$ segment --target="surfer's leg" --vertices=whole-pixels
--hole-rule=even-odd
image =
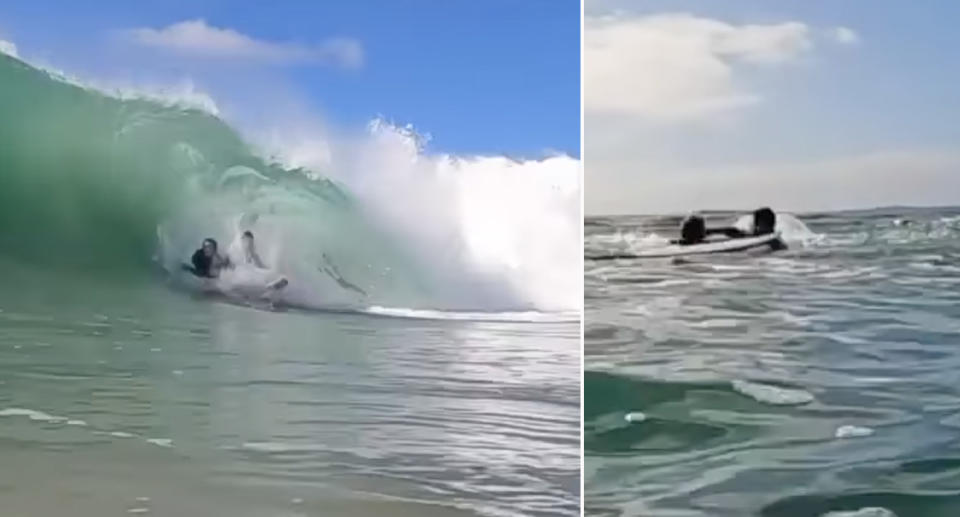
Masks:
[[[368,296],[366,292],[357,286],[349,282],[342,278],[337,279],[339,285],[343,287],[354,291],[364,296]]]
[[[368,294],[362,289],[346,280],[339,272],[334,265],[324,253],[323,257],[326,267],[322,267],[321,270],[336,281],[343,288],[354,291],[364,296]]]

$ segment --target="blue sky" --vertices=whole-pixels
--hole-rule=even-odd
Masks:
[[[578,157],[580,153],[580,5],[574,0],[494,0],[479,2],[463,0],[411,0],[331,2],[291,1],[280,2],[167,0],[160,2],[103,1],[86,3],[63,1],[0,2],[0,39],[13,40],[23,58],[45,62],[81,77],[130,78],[159,81],[191,78],[200,89],[210,91],[219,104],[270,111],[270,103],[284,97],[295,99],[292,104],[321,114],[326,122],[345,127],[358,127],[379,115],[432,135],[431,150],[464,154],[504,154],[535,158],[552,149]],[[231,30],[256,43],[261,60],[198,58],[128,37],[130,29],[162,30],[180,22],[200,19],[213,31]],[[318,49],[333,37],[353,40],[362,50],[362,63],[355,67],[292,57],[295,50]]]
[[[706,208],[748,209],[755,204],[774,204],[790,210],[853,208],[892,204],[957,204],[960,200],[960,58],[960,31],[955,30],[955,20],[960,19],[960,3],[945,0],[916,3],[887,0],[813,1],[805,0],[645,1],[587,0],[585,44],[614,43],[585,55],[585,193],[588,213],[684,212]],[[628,69],[644,69],[646,76],[672,82],[670,90],[636,88],[622,97],[619,107],[597,93],[615,71],[619,80],[630,80]],[[607,70],[591,64],[591,56],[624,64],[622,70]],[[644,55],[641,49],[658,46],[658,56]]]

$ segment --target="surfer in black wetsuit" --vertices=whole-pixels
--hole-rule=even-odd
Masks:
[[[215,278],[219,276],[219,271],[224,268],[232,266],[228,258],[219,254],[217,242],[213,238],[208,238],[203,241],[201,248],[195,251],[191,258],[191,265],[183,264],[183,269],[192,273],[196,276],[206,278]]]
[[[689,215],[681,224],[681,239],[671,241],[672,244],[687,245],[703,243],[706,237],[710,235],[723,235],[732,239],[751,237],[757,237],[773,233],[776,225],[776,215],[769,207],[763,207],[753,212],[754,223],[753,234],[748,234],[737,228],[733,227],[707,228],[703,217],[696,215]],[[771,249],[776,250],[786,249],[786,244],[779,239],[774,239],[770,244]]]

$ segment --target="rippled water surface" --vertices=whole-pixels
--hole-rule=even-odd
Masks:
[[[355,315],[265,311],[196,298],[155,285],[104,285],[76,278],[7,268],[9,274],[0,296],[0,499],[5,515],[230,515],[234,516],[369,515],[576,515],[579,510],[579,324],[571,323],[437,321]]]
[[[587,515],[672,516],[954,516],[960,514],[960,209],[895,209],[802,216],[785,231],[792,249],[778,253],[742,253],[673,260],[600,262],[585,260],[585,493]],[[678,219],[666,217],[618,217],[587,220],[586,256],[653,247],[675,234]],[[735,214],[710,214],[711,224],[730,223]]]

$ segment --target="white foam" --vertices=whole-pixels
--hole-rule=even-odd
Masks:
[[[719,329],[726,328],[736,328],[744,324],[743,320],[728,318],[718,318],[714,319],[707,319],[691,324],[691,326],[699,328],[715,328]]]
[[[800,405],[809,403],[813,401],[814,397],[811,393],[797,389],[791,389],[768,385],[742,380],[733,380],[731,383],[734,390],[744,395],[763,403],[774,405]]]
[[[836,429],[835,437],[839,439],[848,438],[865,437],[874,434],[874,430],[872,428],[850,425],[843,425]]]
[[[635,232],[618,229],[617,234],[613,235],[596,235],[591,237],[591,242],[605,243],[609,245],[619,246],[631,252],[636,252],[651,248],[660,247],[669,244],[670,239],[655,233],[643,233],[639,234]]]
[[[151,438],[147,438],[146,442],[159,446],[168,448],[172,447],[172,439]]]
[[[821,517],[898,517],[895,513],[885,508],[879,507],[866,507],[853,511],[836,511],[825,514]]]
[[[372,306],[365,309],[364,312],[375,315],[415,319],[451,320],[482,321],[529,322],[574,322],[579,321],[579,313],[547,313],[535,311],[500,312],[454,311],[428,310]]]
[[[823,236],[813,232],[801,221],[791,214],[783,213],[778,213],[775,231],[780,233],[781,239],[789,243],[805,245],[818,242],[823,240]],[[747,214],[739,218],[734,224],[735,227],[747,232],[751,232],[753,228],[753,214]]]
[[[259,452],[274,453],[287,452],[295,449],[291,446],[286,444],[274,442],[246,442],[241,445],[242,448],[249,450]]]
[[[367,136],[333,154],[344,157],[341,162],[309,164],[312,170],[330,171],[334,178],[346,184],[378,224],[393,232],[444,291],[436,294],[448,306],[457,305],[496,310],[526,305],[544,311],[579,311],[583,301],[580,194],[582,179],[581,161],[561,154],[540,159],[514,160],[504,156],[455,156],[424,152],[424,139],[409,127],[401,127],[379,119],[371,122]]]
[[[115,431],[113,432],[109,432],[108,435],[113,437],[122,438],[130,438],[134,437],[134,435],[130,433],[119,431]]]
[[[16,45],[9,41],[4,40],[0,40],[0,54],[5,54],[14,58],[18,58],[18,54]]]
[[[27,417],[31,420],[36,421],[55,423],[69,422],[67,418],[48,414],[40,411],[18,408],[8,408],[0,411],[0,417],[10,417],[23,416]]]
[[[241,445],[242,449],[258,452],[269,453],[300,452],[324,452],[328,450],[320,445],[299,445],[276,442],[246,442]]]

